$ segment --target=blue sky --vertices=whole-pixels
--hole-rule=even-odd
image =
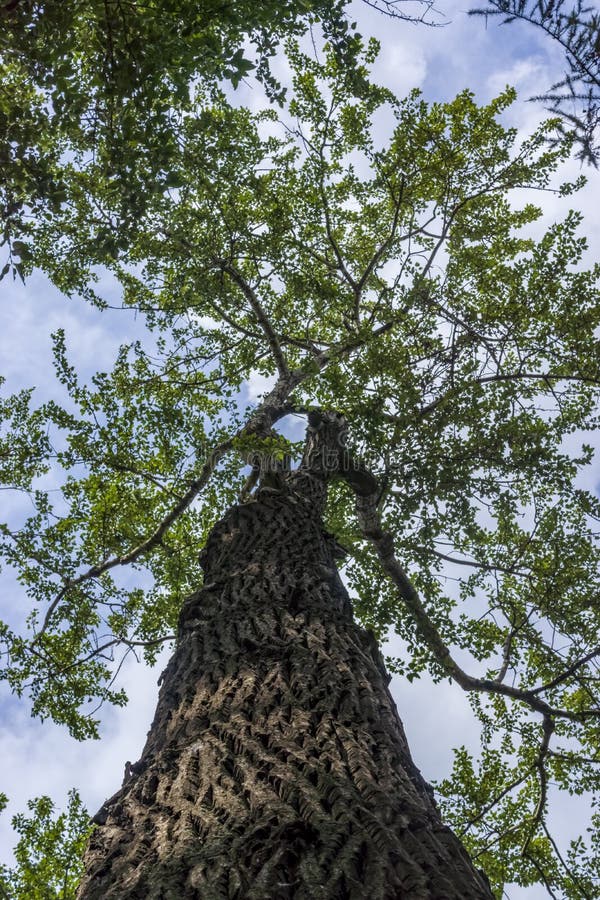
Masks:
[[[526,136],[544,116],[543,109],[525,101],[557,80],[562,70],[561,50],[534,29],[518,23],[503,27],[466,16],[467,5],[446,2],[441,9],[449,21],[445,27],[429,28],[382,17],[358,1],[351,9],[362,33],[378,36],[383,49],[375,67],[375,77],[400,95],[417,86],[427,99],[449,99],[467,86],[484,103],[509,84],[516,87],[520,97],[505,117]],[[125,761],[137,759],[153,714],[157,693],[156,681],[167,660],[165,655],[152,671],[130,658],[122,670],[122,680],[131,700],[125,710],[105,709],[101,742],[76,743],[62,728],[30,719],[27,706],[9,695],[4,684],[0,684],[0,788],[11,797],[9,812],[0,816],[0,859],[8,861],[13,840],[9,824],[10,814],[25,808],[27,799],[46,792],[62,805],[70,787],[76,786],[92,812],[121,784]],[[33,277],[26,287],[5,280],[0,287],[0,370],[7,378],[7,391],[36,384],[40,401],[56,395],[57,387],[52,377],[50,333],[63,326],[74,363],[86,372],[111,365],[117,345],[141,327],[128,312],[105,315],[77,301],[63,298],[40,277]],[[426,679],[412,686],[394,678],[392,688],[415,760],[427,779],[443,778],[451,763],[451,748],[463,743],[475,744],[477,737],[468,703],[458,688],[446,684],[433,687]],[[583,211],[591,258],[600,246],[600,174],[588,171],[589,185],[575,198],[560,199],[551,194],[534,197],[545,212],[539,230],[566,213],[570,203]],[[568,835],[570,822],[586,813],[580,804],[563,804],[553,812],[560,833]],[[1,598],[4,612],[23,600],[9,575],[2,574]],[[506,895],[513,900],[546,898],[546,891],[509,889]],[[256,91],[244,85],[239,92],[240,102],[259,103]],[[570,162],[560,174],[572,178],[580,173],[579,163]],[[264,386],[259,379],[249,387],[249,394],[256,396]],[[2,496],[4,507],[10,502],[5,492]]]

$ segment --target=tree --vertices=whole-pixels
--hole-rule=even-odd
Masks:
[[[15,270],[19,273],[19,239],[24,216],[48,204],[59,206],[64,189],[53,168],[67,145],[95,154],[98,164],[122,182],[121,216],[134,222],[155,179],[171,167],[171,119],[188,111],[195,83],[227,78],[235,86],[253,70],[274,97],[280,96],[281,87],[271,73],[270,60],[283,35],[300,34],[318,22],[343,57],[350,63],[354,55],[352,32],[342,12],[344,3],[315,0],[222,3],[161,0],[149,3],[96,0],[85,5],[73,0],[56,4],[12,1],[1,6],[2,34],[0,38],[0,72],[4,89],[0,98],[1,165],[5,176],[0,198],[3,223],[3,242],[15,251]],[[128,169],[133,158],[136,162],[133,172]]]
[[[328,866],[340,831],[328,842],[322,814],[349,797],[348,770],[379,816],[394,811],[410,787],[434,836],[440,824],[409,758],[386,694],[381,663],[367,636],[352,624],[332,560],[345,547],[356,614],[379,638],[393,626],[406,641],[407,656],[387,663],[412,679],[425,669],[468,690],[483,729],[484,751],[478,773],[465,750],[458,753],[454,776],[442,786],[447,816],[498,890],[505,881],[543,882],[573,898],[595,896],[593,851],[579,842],[565,857],[546,824],[549,780],[570,791],[597,790],[597,498],[580,488],[575,477],[592,459],[591,447],[566,448],[575,433],[595,428],[598,381],[598,269],[582,272],[578,214],[571,213],[536,242],[528,231],[540,210],[510,205],[518,188],[546,190],[569,142],[546,146],[557,122],[546,124],[520,146],[497,119],[514,97],[511,91],[480,109],[467,91],[450,103],[427,106],[415,92],[403,101],[369,82],[365,66],[349,74],[334,52],[321,64],[291,46],[295,93],[284,116],[235,108],[214,88],[198,89],[186,113],[171,120],[171,167],[154,186],[135,220],[121,215],[122,183],[75,143],[51,164],[63,198],[24,223],[20,248],[24,277],[37,265],[63,290],[108,309],[115,301],[98,279],[108,270],[122,288],[119,304],[145,318],[145,335],[123,347],[112,369],[83,384],[70,364],[64,333],[55,334],[56,370],[69,400],[32,409],[30,393],[5,398],[4,481],[28,494],[36,511],[17,525],[4,525],[2,551],[31,591],[33,637],[3,629],[7,678],[13,690],[30,690],[34,712],[67,724],[79,738],[95,733],[86,701],[125,702],[112,680],[119,653],[140,645],[149,660],[178,627],[180,638],[142,764],[128,768],[124,790],[100,813],[82,896],[93,896],[105,859],[126,832],[139,863],[157,850],[152,836],[170,778],[179,798],[202,788],[203,815],[185,823],[187,842],[196,829],[224,827],[233,795],[240,805],[229,816],[243,822],[244,784],[303,810],[295,824],[284,816],[244,840],[263,842],[267,877],[317,878],[301,865],[318,832]],[[322,710],[344,730],[337,746],[353,748],[336,780],[301,756],[299,768],[324,806],[299,805],[292,778],[300,708]],[[389,870],[377,869],[372,848],[396,842],[378,821],[360,837],[350,817],[344,825],[353,836],[336,868],[385,896]],[[313,444],[328,422],[348,423],[348,444],[333,441],[324,536],[318,518],[322,495],[303,505],[302,479],[315,486]],[[208,780],[191,751],[197,739],[227,749],[218,778]],[[477,886],[468,894],[453,874],[455,896],[486,896],[487,889],[449,836],[452,857]],[[294,413],[310,425],[307,450],[274,427]],[[372,785],[377,747],[387,754],[381,770],[392,772],[388,802]],[[248,404],[243,388],[257,373],[273,382],[258,405]],[[40,479],[51,463],[66,473],[59,504]],[[125,565],[152,575],[149,591],[118,578]],[[260,712],[289,743],[268,745],[273,732],[243,724]],[[376,746],[370,745],[361,723],[375,727],[374,703],[387,712]],[[382,113],[395,124],[387,140],[376,140],[371,123]],[[467,567],[457,592],[446,591],[447,564]],[[243,886],[245,856],[222,894]],[[189,850],[189,870],[206,879],[206,865]],[[241,772],[231,760],[245,747],[252,767]],[[234,825],[223,835],[220,852],[237,845]],[[303,454],[304,466],[286,474],[286,460]],[[219,604],[227,597],[240,614],[227,617]],[[140,158],[134,150],[123,169],[134,173]],[[217,675],[234,688],[215,694]],[[185,725],[190,758],[179,755]],[[152,768],[160,750],[165,769]]]
[[[179,620],[177,649],[163,677],[161,696],[144,754],[126,773],[123,787],[98,813],[78,898],[174,897],[315,898],[410,897],[493,898],[485,879],[473,868],[462,846],[442,823],[429,790],[413,764],[386,683],[385,669],[372,638],[353,623],[349,599],[334,566],[340,547],[321,527],[329,474],[343,473],[343,416],[312,412],[306,449],[300,467],[286,474],[265,455],[260,487],[251,499],[234,507],[212,530],[202,554],[204,586],[186,601]],[[369,516],[377,484],[360,467],[348,471]]]

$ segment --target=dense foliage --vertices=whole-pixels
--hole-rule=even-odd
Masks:
[[[2,525],[0,550],[32,600],[27,622],[2,625],[3,676],[14,691],[30,693],[35,714],[63,723],[80,739],[97,733],[89,703],[126,700],[114,678],[122,654],[141,647],[149,660],[171,636],[182,600],[201,580],[197,554],[212,524],[243,490],[248,458],[255,452],[295,454],[293,429],[266,437],[259,426],[316,407],[341,409],[349,421],[353,451],[380,478],[382,526],[410,575],[411,588],[382,571],[372,538],[360,529],[347,488],[333,488],[328,525],[352,555],[347,570],[358,617],[381,637],[393,630],[405,640],[406,654],[389,665],[410,680],[427,671],[467,689],[482,730],[483,752],[479,763],[460,749],[452,776],[439,786],[448,817],[495,884],[543,882],[570,897],[596,897],[598,833],[564,854],[555,845],[547,821],[549,781],[571,794],[598,790],[598,499],[580,482],[593,456],[583,433],[596,428],[600,370],[598,270],[583,271],[579,214],[572,212],[535,240],[536,206],[519,202],[518,188],[550,190],[558,163],[571,150],[550,121],[521,145],[500,118],[514,97],[510,90],[482,109],[466,91],[450,102],[427,105],[416,92],[401,100],[367,80],[373,46],[358,69],[348,70],[335,49],[322,64],[289,45],[295,87],[284,112],[240,110],[218,89],[186,79],[188,94],[158,125],[134,117],[134,135],[124,139],[125,111],[115,158],[111,128],[95,139],[94,154],[70,108],[57,129],[47,128],[48,98],[27,72],[12,70],[29,110],[17,127],[42,130],[48,147],[29,170],[25,137],[10,160],[6,202],[13,204],[6,239],[22,277],[39,268],[63,291],[112,312],[113,305],[137,314],[136,339],[123,345],[112,369],[82,380],[69,360],[68,335],[53,335],[60,398],[37,407],[31,391],[3,398],[0,464],[4,484],[29,498],[21,516]],[[258,404],[250,403],[249,387],[259,376],[271,386]]]
[[[271,60],[283,35],[301,34],[309,27],[319,27],[335,47],[340,58],[351,64],[356,52],[356,41],[339,0],[271,0],[259,3],[237,0],[233,3],[160,0],[149,2],[102,0],[50,3],[15,0],[0,7],[0,163],[3,173],[0,200],[3,227],[2,242],[12,247],[15,267],[19,272],[19,234],[32,210],[39,215],[59,207],[65,190],[54,165],[71,147],[94,155],[96,164],[120,183],[120,215],[133,222],[154,182],[170,169],[173,136],[172,123],[192,109],[196,85],[224,77],[235,86],[251,72],[263,82],[272,98],[281,98],[283,89],[272,71]]]

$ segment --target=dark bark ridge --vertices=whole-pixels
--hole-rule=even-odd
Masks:
[[[327,480],[335,465],[335,447],[326,459],[321,452],[336,430],[313,419],[302,466],[284,477],[279,489],[260,487],[249,501],[235,507],[214,527],[202,556],[205,585],[186,601],[180,617],[178,646],[163,676],[157,711],[140,760],[128,769],[123,787],[100,810],[86,856],[86,872],[78,894],[79,900],[183,900],[187,898],[255,900],[422,900],[491,900],[493,894],[453,833],[442,823],[430,790],[412,761],[400,719],[387,686],[389,680],[373,637],[353,622],[350,600],[334,564],[340,547],[321,527]]]

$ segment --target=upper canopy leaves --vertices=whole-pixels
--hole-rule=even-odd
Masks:
[[[271,96],[281,98],[284,91],[270,70],[270,60],[283,36],[302,33],[317,22],[331,41],[341,59],[352,62],[358,46],[339,0],[278,0],[222,2],[179,0],[153,0],[122,3],[118,0],[65,0],[59,3],[13,1],[0,7],[0,122],[2,183],[0,196],[3,224],[2,242],[10,245],[15,269],[20,275],[22,255],[15,243],[27,225],[27,211],[55,210],[63,200],[64,186],[57,163],[75,150],[92,155],[100,171],[120,181],[121,215],[134,222],[154,181],[171,168],[173,125],[190,107],[198,90],[225,77],[235,86],[250,73],[256,74]]]

